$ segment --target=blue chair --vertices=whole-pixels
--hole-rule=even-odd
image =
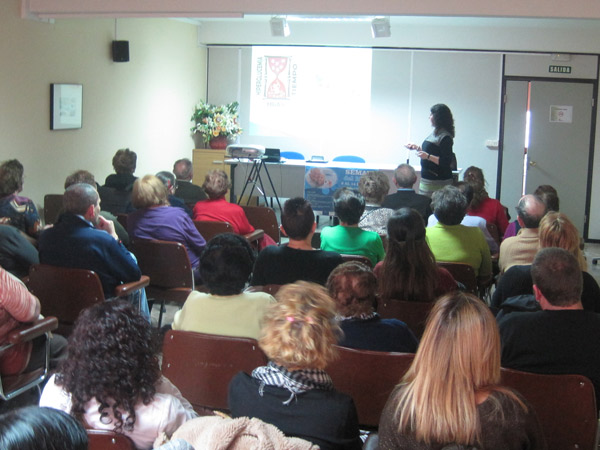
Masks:
[[[289,151],[285,151],[280,153],[280,157],[291,160],[305,160],[305,159],[304,155],[298,152]]]
[[[351,155],[341,155],[343,156],[338,156],[333,158],[333,161],[347,162],[358,163],[365,163],[366,161],[362,158],[357,156]]]

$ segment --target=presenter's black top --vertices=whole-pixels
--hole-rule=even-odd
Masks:
[[[427,159],[421,159],[421,178],[428,180],[445,180],[452,179],[452,171],[451,167],[453,156],[453,139],[450,133],[441,129],[437,135],[432,134],[426,138],[421,147],[423,151],[433,156],[439,157],[439,165]]]

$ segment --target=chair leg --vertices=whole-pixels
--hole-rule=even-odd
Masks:
[[[158,323],[158,329],[160,329],[161,328],[163,313],[165,309],[165,300],[161,300],[160,305],[160,309]]]

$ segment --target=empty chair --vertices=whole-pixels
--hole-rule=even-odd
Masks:
[[[63,194],[46,194],[44,197],[44,220],[45,224],[54,224],[57,220],[63,207],[62,201],[63,197]]]
[[[138,261],[141,272],[150,278],[150,285],[145,289],[149,299],[157,299],[160,303],[160,309],[158,327],[162,325],[163,308],[166,301],[171,301],[183,304],[189,295],[194,289],[194,279],[191,264],[185,246],[181,243],[157,240],[148,240],[136,239],[131,242],[131,248]]]
[[[122,434],[113,431],[105,430],[88,429],[87,432],[89,444],[88,445],[88,450],[135,450],[136,448],[134,444],[130,438]]]
[[[597,408],[593,385],[589,379],[581,375],[549,375],[528,373],[510,369],[501,368],[502,384],[518,391],[534,407],[540,422],[549,449],[596,449],[595,442],[598,425],[597,414]]]
[[[333,158],[333,161],[346,162],[359,163],[363,163],[367,162],[361,157],[352,155],[340,155],[342,156],[337,156]]]
[[[465,287],[467,291],[476,295],[478,294],[478,283],[474,268],[468,264],[451,262],[442,262],[438,261],[437,263],[439,267],[445,268],[453,277],[456,281],[462,283]]]
[[[11,376],[0,376],[0,399],[7,401],[32,388],[37,387],[44,381],[48,375],[50,358],[49,349],[50,342],[49,337],[51,331],[57,329],[58,325],[58,321],[56,317],[49,317],[38,320],[31,324],[25,324],[21,326],[9,333],[5,342],[0,345],[0,355],[5,351],[14,346],[29,342],[40,336],[45,335],[46,343],[46,354],[44,366],[33,371]]]
[[[69,335],[75,321],[83,309],[104,301],[104,294],[98,275],[93,271],[82,269],[74,269],[42,264],[38,264],[31,267],[26,284],[29,290],[39,298],[45,315],[55,316],[59,321],[58,333],[65,336]],[[125,297],[148,285],[149,281],[148,276],[143,276],[137,281],[116,286],[115,297]]]
[[[283,151],[285,152],[280,152],[280,157],[283,158],[291,160],[305,160],[305,156],[302,154],[298,152],[290,151]]]
[[[378,298],[378,304],[377,311],[382,318],[395,318],[405,322],[408,326],[419,339],[423,335],[427,318],[435,302],[421,302]]]
[[[214,221],[200,220],[195,220],[194,223],[199,232],[204,237],[207,242],[211,239],[218,234],[228,232],[234,232],[232,226],[227,222]]]
[[[262,229],[264,233],[270,236],[276,243],[280,243],[280,230],[276,215],[272,208],[259,206],[242,206],[243,210],[252,226],[257,230]]]
[[[170,330],[164,337],[163,349],[162,372],[181,392],[184,397],[191,403],[196,411],[202,412],[205,408],[227,410],[228,406],[228,385],[234,375],[241,371],[252,372],[256,367],[263,366],[267,363],[267,358],[260,349],[256,339],[222,336],[193,332]]]
[[[414,354],[402,353],[377,352],[352,349],[336,346],[339,354],[338,358],[327,366],[327,372],[331,377],[336,389],[351,396],[355,403],[358,414],[359,425],[373,428],[378,426],[381,413],[391,392],[398,383],[410,366],[414,358]]]

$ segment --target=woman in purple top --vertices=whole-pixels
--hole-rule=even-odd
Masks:
[[[132,239],[147,239],[171,241],[179,242],[185,246],[194,272],[195,278],[199,281],[198,270],[200,255],[206,244],[205,240],[198,231],[193,222],[183,209],[170,206],[168,199],[168,191],[160,179],[153,175],[147,175],[135,181],[132,196],[132,203],[136,210],[128,216],[128,233]]]

